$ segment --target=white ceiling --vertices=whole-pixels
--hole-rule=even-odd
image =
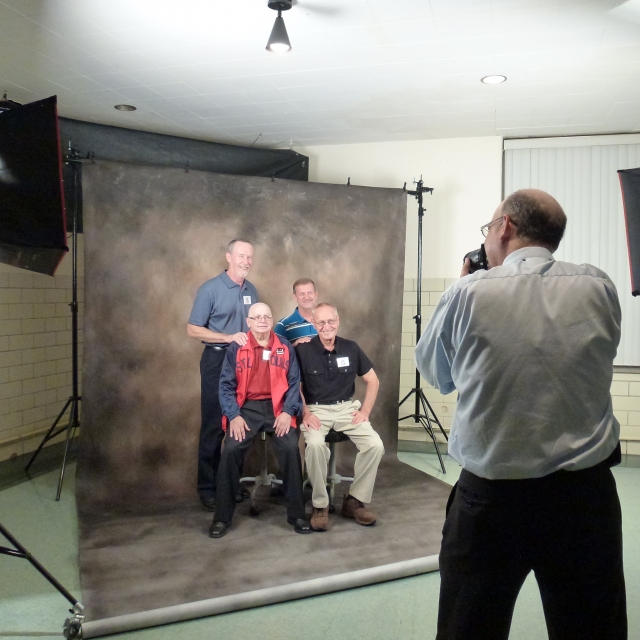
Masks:
[[[10,99],[24,103],[57,94],[60,116],[233,144],[251,144],[262,133],[255,146],[275,147],[338,143],[492,135],[510,137],[567,135],[640,131],[640,0],[383,0],[300,0],[284,17],[294,50],[282,56],[264,50],[276,14],[261,0],[0,0],[0,90],[7,90]],[[505,74],[508,82],[495,86],[483,85],[479,79],[488,74]],[[139,109],[128,114],[114,110],[114,104],[131,103]]]

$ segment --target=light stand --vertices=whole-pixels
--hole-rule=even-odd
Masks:
[[[20,543],[1,523],[0,525],[0,534],[6,538],[14,547],[12,548],[0,546],[0,554],[8,555],[28,560],[38,571],[47,580],[70,602],[73,608],[68,611],[73,615],[65,620],[63,631],[64,638],[77,638],[81,630],[81,626],[84,620],[84,607],[52,574],[48,572],[42,564],[29,552]]]
[[[77,239],[78,217],[78,205],[80,198],[79,165],[82,161],[77,151],[72,149],[69,142],[69,151],[63,160],[74,168],[74,190],[72,244],[72,302],[70,303],[72,319],[72,394],[60,412],[49,430],[46,434],[25,468],[25,472],[27,472],[45,444],[66,430],[66,437],[64,453],[57,491],[56,501],[60,500],[61,493],[69,448],[72,438],[79,425],[79,404],[81,400],[79,393],[78,358],[78,307],[77,284]],[[58,428],[58,424],[69,407],[70,407],[69,421],[67,425]]]
[[[415,403],[414,408],[414,413],[399,418],[399,422],[409,418],[413,419],[416,424],[421,424],[433,442],[443,473],[447,473],[439,449],[434,430],[434,424],[438,427],[448,442],[448,438],[442,425],[436,415],[421,387],[421,377],[419,372],[416,368],[415,375],[415,387],[399,402],[399,409],[413,394]],[[422,278],[422,236],[424,209],[423,204],[423,193],[433,193],[433,188],[425,187],[422,178],[415,183],[417,188],[413,191],[406,191],[406,182],[403,188],[408,195],[415,196],[418,202],[418,275],[416,283],[417,287],[417,312],[414,318],[416,325],[416,345],[421,338],[421,300]]]

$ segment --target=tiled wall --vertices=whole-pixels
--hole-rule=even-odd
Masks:
[[[3,266],[0,272],[0,460],[31,451],[36,448],[71,394],[72,385],[71,334],[71,275],[61,275],[52,277]],[[82,355],[83,291],[81,277],[79,283],[79,354]],[[64,433],[48,444],[63,440]],[[60,424],[68,424],[68,413]]]
[[[0,272],[0,460],[34,450],[71,394],[71,275],[51,277],[4,267],[5,271]],[[615,373],[612,388],[614,411],[622,426],[621,430],[623,453],[640,455],[640,374]],[[400,400],[408,393],[415,383],[413,352],[415,344],[416,284],[414,279],[406,279],[404,295]],[[423,381],[423,388],[430,403],[445,429],[449,431],[455,409],[456,393],[444,396]],[[427,323],[441,294],[453,280],[441,279],[423,279],[423,327]],[[427,442],[425,430],[410,419],[400,424],[399,449],[408,448]],[[83,311],[83,297],[82,278],[79,278],[79,350],[81,371]],[[412,398],[401,407],[399,417],[414,412]],[[66,415],[61,424],[68,423]]]
[[[621,425],[621,442],[623,454],[640,455],[640,374],[630,373],[615,373],[611,389],[613,400],[614,412]],[[413,354],[415,343],[415,322],[412,317],[416,315],[416,279],[405,279],[402,332],[402,351],[400,393],[400,400],[415,386],[415,369]],[[445,396],[422,381],[425,394],[437,416],[448,433],[455,410],[457,392]],[[442,293],[455,280],[441,279],[422,279],[422,325],[426,326]],[[399,438],[399,449],[411,449],[418,443],[431,442],[423,428],[409,419],[400,423]],[[399,417],[414,412],[413,399],[409,399],[400,409]],[[444,443],[444,439],[440,433],[438,440]]]

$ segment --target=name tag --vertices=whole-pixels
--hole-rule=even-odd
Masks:
[[[248,305],[252,304],[252,301],[251,296],[243,296],[244,302],[245,305],[250,304]]]
[[[263,356],[262,358],[264,361],[268,361],[270,359],[271,355],[271,351],[267,350],[263,350]]]
[[[341,358],[337,358],[337,366],[340,367],[345,367],[349,366],[349,358],[347,357],[343,357]]]

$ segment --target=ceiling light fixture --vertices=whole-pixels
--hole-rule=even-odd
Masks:
[[[480,82],[487,84],[499,84],[505,82],[507,79],[507,77],[503,75],[489,75],[482,78]]]
[[[276,53],[286,53],[292,49],[281,12],[292,8],[292,0],[268,0],[268,8],[278,11],[278,16],[275,21],[273,28],[266,47],[268,51]]]
[[[120,111],[121,111],[129,112],[134,111],[138,108],[132,105],[123,104],[119,104],[114,106],[114,108]]]

